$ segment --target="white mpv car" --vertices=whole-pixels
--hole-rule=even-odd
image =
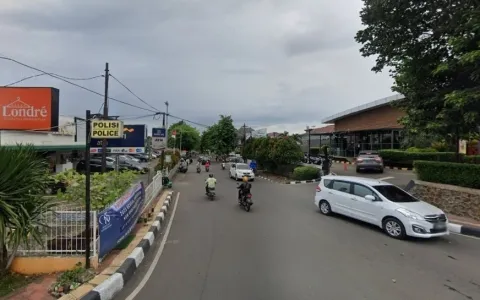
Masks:
[[[329,175],[323,177],[316,188],[316,193],[314,202],[322,214],[328,215],[333,212],[357,219],[378,226],[384,230],[386,234],[394,238],[402,239],[408,236],[423,238],[428,238],[448,235],[448,221],[444,212],[437,207],[417,199],[405,191],[396,186],[386,182],[374,179],[349,176],[333,176]]]
[[[252,169],[247,164],[243,163],[233,163],[230,168],[230,177],[233,178],[238,181],[239,180],[246,176],[249,180],[254,181],[255,177],[255,175]]]

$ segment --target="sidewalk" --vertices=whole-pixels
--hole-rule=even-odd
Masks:
[[[449,228],[451,232],[456,233],[467,235],[471,236],[480,237],[480,221],[477,221],[470,218],[465,217],[461,217],[453,215],[446,215],[449,220],[450,224]]]

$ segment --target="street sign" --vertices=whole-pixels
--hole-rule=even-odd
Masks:
[[[107,153],[118,154],[132,154],[145,153],[146,127],[145,125],[123,125],[123,138],[115,139],[109,139],[107,142]],[[93,138],[92,136],[90,143],[91,150],[89,151],[92,153],[102,153],[102,148],[103,138]]]
[[[166,134],[166,129],[164,128],[152,128],[152,148],[155,150],[161,150],[166,148],[167,141]]]
[[[121,139],[123,136],[123,122],[118,120],[91,120],[91,139]]]

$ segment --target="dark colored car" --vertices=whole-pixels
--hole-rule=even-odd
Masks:
[[[378,171],[382,174],[384,170],[384,166],[383,159],[379,156],[378,152],[372,151],[361,151],[356,159],[356,172],[371,170]]]
[[[90,172],[94,173],[103,171],[102,170],[102,163],[101,159],[94,158],[90,159]],[[85,173],[86,168],[86,164],[85,160],[82,160],[78,162],[76,167],[76,171],[80,173]],[[113,163],[107,161],[106,167],[106,171],[114,171],[115,169]]]
[[[139,160],[141,161],[139,162],[148,162],[149,160],[149,156],[146,154],[130,154],[130,156],[131,156],[138,159]]]

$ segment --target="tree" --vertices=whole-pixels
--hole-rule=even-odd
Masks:
[[[43,213],[51,209],[52,205],[49,198],[44,197],[46,191],[49,183],[48,164],[44,159],[38,156],[38,154],[32,146],[18,145],[13,149],[9,147],[0,147],[0,179],[0,276],[2,276],[9,268],[20,244],[28,245],[31,237],[37,243],[42,244],[42,230],[48,226],[42,222]]]
[[[218,122],[210,127],[205,131],[203,132],[200,144],[200,151],[205,152],[210,151],[220,156],[225,156],[234,151],[236,146],[236,142],[237,132],[233,124],[231,116],[220,115],[220,118]]]
[[[182,150],[184,149],[188,151],[195,149],[199,146],[200,140],[200,135],[199,131],[195,128],[187,124],[183,121],[180,121],[171,125],[168,130],[168,147],[172,148],[176,147],[176,148],[180,147],[180,138],[181,140],[181,144]],[[176,138],[172,138],[172,133],[175,129],[176,133]]]
[[[247,158],[254,159],[263,167],[267,170],[273,172],[285,169],[284,167],[288,167],[293,170],[293,167],[303,159],[303,153],[299,144],[294,136],[285,135],[285,133],[274,138],[268,137],[256,138],[252,138],[247,141],[245,145],[245,154]]]
[[[480,36],[480,7],[476,0],[428,1],[390,1],[364,0],[365,5],[360,14],[362,23],[367,27],[356,34],[356,41],[364,45],[360,50],[364,57],[376,55],[376,65],[371,69],[377,73],[387,67],[395,82],[393,90],[404,95],[406,99],[396,104],[406,111],[406,116],[401,121],[409,134],[417,134],[422,132],[439,134],[450,138],[451,144],[456,144],[459,138],[467,138],[478,133],[480,120]]]

